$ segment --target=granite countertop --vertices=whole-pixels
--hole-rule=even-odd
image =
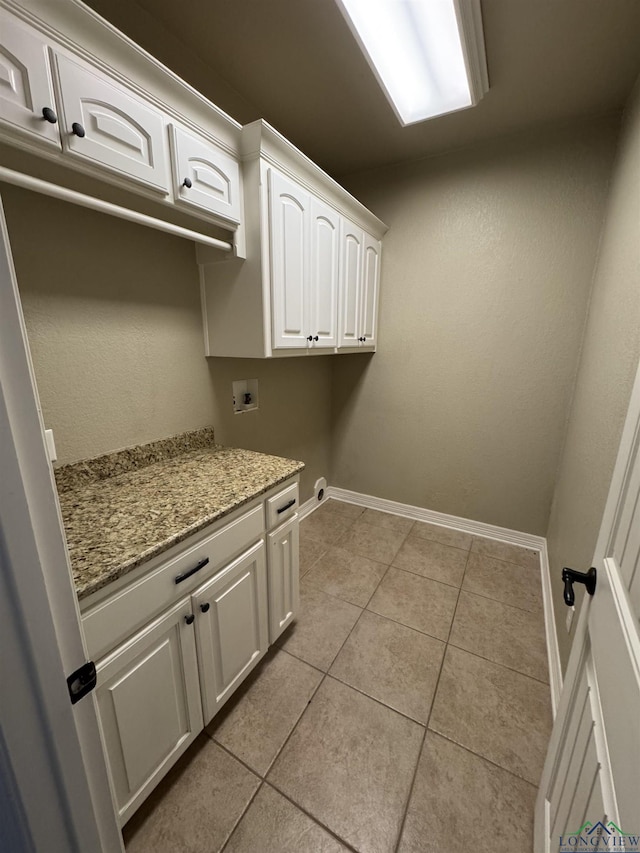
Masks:
[[[55,469],[55,474],[77,595],[82,599],[123,575],[301,471],[305,467],[302,462],[245,450],[215,445],[213,431],[209,428]]]

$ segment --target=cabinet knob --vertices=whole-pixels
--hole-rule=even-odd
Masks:
[[[200,605],[200,609],[202,613],[205,613],[209,611],[210,607],[210,604],[211,603],[207,602]]]
[[[55,113],[52,109],[48,107],[43,107],[42,112],[43,118],[48,122],[53,124],[57,123],[57,117]]]
[[[72,125],[72,130],[73,134],[82,139],[86,135],[85,130],[81,124],[75,121]]]
[[[307,337],[308,342],[311,342],[313,340],[313,336],[310,335],[308,336]]]
[[[191,188],[192,186],[192,181],[190,178],[186,177],[183,181],[183,186],[187,188]]]
[[[187,625],[191,625],[194,621],[195,617],[194,614],[189,614],[184,617],[184,620]]]
[[[313,337],[313,341],[317,342],[319,340],[319,336],[317,335],[316,335]]]

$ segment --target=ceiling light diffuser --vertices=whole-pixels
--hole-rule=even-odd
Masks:
[[[407,125],[475,105],[488,89],[488,82],[480,6],[480,0],[336,0],[342,12],[401,123]]]

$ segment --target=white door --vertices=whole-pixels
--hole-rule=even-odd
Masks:
[[[311,258],[309,300],[309,333],[312,337],[311,345],[313,349],[326,348],[335,348],[337,344],[337,305],[338,287],[340,218],[337,212],[317,199],[311,198]]]
[[[364,238],[362,230],[343,217],[341,231],[340,286],[339,299],[339,347],[359,347],[361,313],[360,307],[363,255],[363,242]]]
[[[381,242],[365,233],[364,238],[364,249],[363,264],[362,287],[360,303],[361,316],[360,327],[361,347],[376,347],[379,284],[380,278],[380,264]]]
[[[240,197],[240,179],[238,163],[207,140],[173,125],[171,134],[174,175],[174,195],[178,203],[204,210],[221,216],[235,223],[239,223],[241,214]]]
[[[535,821],[535,852],[540,853],[588,849],[640,851],[640,396],[640,370],[637,376],[593,561],[598,577],[594,596],[585,596],[539,790]],[[574,584],[577,597],[582,587]],[[570,567],[584,571],[589,567]]]
[[[2,205],[0,200],[0,469],[0,661],[2,748],[0,752],[0,786],[2,790],[3,829],[8,829],[7,849],[122,851],[122,841],[115,818],[94,703],[89,695],[72,705],[67,690],[66,678],[87,659],[50,462],[47,455],[44,431]]]
[[[168,186],[165,151],[164,122],[162,114],[104,75],[62,55],[56,54],[60,101],[62,114],[60,118],[63,148],[69,155],[84,159],[167,194]]]
[[[152,623],[97,664],[98,681],[95,696],[120,821],[123,825],[202,729],[203,725],[191,598],[187,598]]]
[[[268,535],[268,579],[269,601],[269,622],[270,642],[273,643],[293,620],[299,611],[299,522],[297,513],[292,519]]]
[[[36,34],[16,22],[13,16],[0,9],[0,121],[61,148],[60,138],[49,71],[46,45]]]
[[[309,276],[309,196],[297,185],[271,168],[269,175],[269,199],[271,266],[271,280],[273,311],[273,348],[306,348],[309,342],[307,293]]]
[[[264,541],[260,540],[196,592],[193,597],[193,610],[196,616],[196,628],[204,720],[205,726],[264,655],[268,647],[266,569]]]

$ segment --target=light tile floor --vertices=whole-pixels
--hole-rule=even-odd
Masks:
[[[434,853],[445,850],[491,853],[532,850],[533,808],[551,725],[551,715],[538,560],[533,551],[330,500],[300,524],[301,609],[299,618],[124,828],[127,853],[337,853],[351,849],[365,853]]]

